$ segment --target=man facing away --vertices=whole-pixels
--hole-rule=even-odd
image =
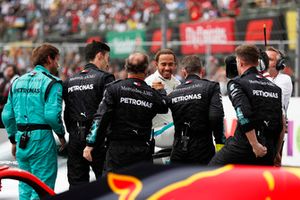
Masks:
[[[181,65],[185,78],[185,82],[177,87],[174,91],[169,94],[169,102],[168,104],[172,112],[175,128],[175,139],[171,155],[171,162],[174,163],[197,164],[207,165],[208,163],[215,154],[215,147],[213,141],[213,137],[214,135],[216,146],[223,146],[225,140],[223,122],[224,113],[223,109],[222,100],[219,83],[206,80],[201,78],[202,74],[202,64],[200,58],[194,55],[186,56],[181,60]]]
[[[236,112],[238,124],[233,137],[228,138],[224,146],[212,159],[208,165],[223,165],[231,163],[238,164],[271,165],[273,165],[280,141],[280,136],[282,129],[281,89],[277,86],[258,73],[256,68],[258,64],[259,52],[258,48],[253,45],[241,45],[235,49],[238,76],[229,81],[228,85],[229,97]]]
[[[114,76],[108,72],[109,56],[110,48],[105,43],[93,41],[85,47],[85,51],[86,61],[88,62],[82,71],[67,79],[64,83],[63,97],[65,102],[64,120],[69,134],[68,157],[67,165],[68,169],[68,180],[71,188],[89,182],[89,177],[90,165],[95,175],[96,178],[101,178],[105,156],[104,137],[98,140],[93,153],[93,161],[90,162],[83,158],[82,154],[83,150],[86,145],[86,137],[89,132],[92,123],[93,117],[103,97],[103,93],[107,84],[114,81]]]
[[[94,144],[98,137],[105,133],[105,130],[109,127],[110,131],[107,137],[109,142],[106,158],[106,171],[115,171],[122,168],[125,168],[135,163],[143,161],[152,162],[152,151],[150,141],[152,122],[153,117],[158,113],[166,113],[168,109],[164,96],[166,91],[162,90],[159,92],[147,85],[144,81],[147,68],[149,63],[148,56],[139,52],[131,54],[126,61],[125,67],[128,73],[128,78],[124,80],[116,81],[109,85],[106,90],[103,99],[95,116],[90,134],[87,137],[87,146],[84,150],[83,156],[90,161],[94,160],[91,154]]]
[[[62,104],[62,84],[60,80],[52,74],[57,74],[58,63],[59,59],[59,50],[55,47],[49,44],[43,44],[32,51],[32,62],[35,67],[32,71],[25,74],[14,81],[9,94],[8,100],[3,110],[2,117],[5,127],[12,145],[12,153],[16,158],[20,168],[29,172],[36,176],[54,190],[55,181],[57,174],[57,150],[55,141],[52,130],[58,135],[63,149],[66,142],[64,136],[65,133],[61,118]],[[27,184],[19,182],[19,197],[21,200],[38,199],[37,193]]]

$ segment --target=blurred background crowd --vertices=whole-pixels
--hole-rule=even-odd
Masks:
[[[77,34],[85,35],[89,32],[96,31],[103,31],[107,30],[124,31],[132,29],[141,29],[150,24],[160,12],[160,8],[156,0],[64,0],[1,0],[0,23],[0,38],[4,41],[9,41],[27,39],[35,41],[38,39],[38,33],[42,25],[43,29],[45,35],[56,34],[64,35]],[[165,5],[169,12],[168,19],[175,22],[183,18],[191,21],[202,20],[207,20],[212,18],[230,16],[234,17],[239,14],[240,10],[241,1],[237,0],[216,0],[212,1],[200,0],[165,0]],[[265,6],[274,4],[277,1],[265,1]],[[260,4],[264,1],[258,1],[258,6],[263,4]]]
[[[160,27],[160,20],[161,5],[155,0],[0,0],[0,66],[1,88],[5,88],[5,83],[7,83],[14,77],[14,73],[19,74],[23,74],[31,69],[30,55],[35,43],[44,42],[48,42],[61,44],[65,42],[75,42],[79,45],[65,47],[61,53],[61,61],[60,76],[63,80],[68,77],[77,72],[84,66],[85,62],[81,48],[90,40],[97,39],[97,34],[104,35],[109,31],[122,32],[126,31],[144,29],[147,27]],[[167,10],[167,22],[169,25],[176,24],[183,22],[200,22],[207,21],[218,18],[235,18],[246,14],[247,9],[266,8],[274,8],[275,10],[285,5],[297,5],[298,1],[262,0],[253,0],[249,1],[233,0],[164,0],[164,5]],[[224,55],[209,55],[208,59],[203,59],[210,73],[207,78],[212,80],[219,81],[222,87],[226,87],[226,81],[224,65]],[[111,72],[114,73],[117,79],[127,77],[123,67],[125,59],[121,59],[111,59]],[[9,68],[13,66],[13,75],[4,71]],[[293,76],[293,70],[287,67],[286,72]],[[155,69],[151,63],[149,70],[150,75]],[[177,78],[182,79],[180,71],[178,69]],[[149,53],[150,59],[153,59],[153,53]],[[177,58],[182,58],[180,52]]]

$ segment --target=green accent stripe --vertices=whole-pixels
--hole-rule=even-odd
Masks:
[[[91,143],[91,144],[95,143],[98,129],[100,124],[100,122],[101,121],[98,120],[94,121],[91,128],[91,132],[87,135],[86,139],[87,143]]]
[[[171,127],[174,126],[174,123],[172,122],[168,124],[159,130],[158,130],[154,132],[154,136],[158,136],[159,135],[164,133],[162,132],[164,132]]]
[[[241,125],[244,125],[249,123],[249,119],[244,117],[244,115],[240,107],[239,107],[236,109],[237,117]]]

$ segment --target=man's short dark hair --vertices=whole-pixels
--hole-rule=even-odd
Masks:
[[[95,56],[100,52],[103,53],[108,52],[110,51],[110,47],[106,44],[98,41],[92,41],[91,43],[87,44],[87,46],[85,48],[85,58],[87,62],[92,61],[90,60],[94,60]]]
[[[154,58],[157,63],[159,60],[160,55],[170,54],[174,56],[174,59],[176,63],[177,61],[176,56],[174,52],[170,49],[162,49],[160,50],[156,53]]]
[[[51,44],[46,43],[39,46],[34,49],[33,48],[31,59],[34,66],[38,65],[42,65],[47,64],[48,60],[47,60],[49,55],[51,59],[55,59],[56,56],[59,55],[59,50]]]
[[[259,50],[255,45],[249,44],[245,44],[247,45],[242,45],[237,47],[235,50],[236,56],[240,58],[246,63],[250,65],[257,65],[259,57]]]
[[[201,68],[202,68],[202,64],[201,60],[198,56],[194,55],[188,55],[190,56],[185,56],[181,61],[181,67],[185,69],[188,74],[195,73],[199,73]]]
[[[149,62],[148,56],[146,54],[139,52],[134,52],[136,53],[132,53],[126,60],[125,63],[125,67],[128,73],[145,73],[146,69],[148,68]]]

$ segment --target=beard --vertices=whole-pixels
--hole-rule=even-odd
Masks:
[[[53,75],[58,77],[59,75],[58,71],[58,67],[53,67],[52,69],[51,67],[50,73]]]

